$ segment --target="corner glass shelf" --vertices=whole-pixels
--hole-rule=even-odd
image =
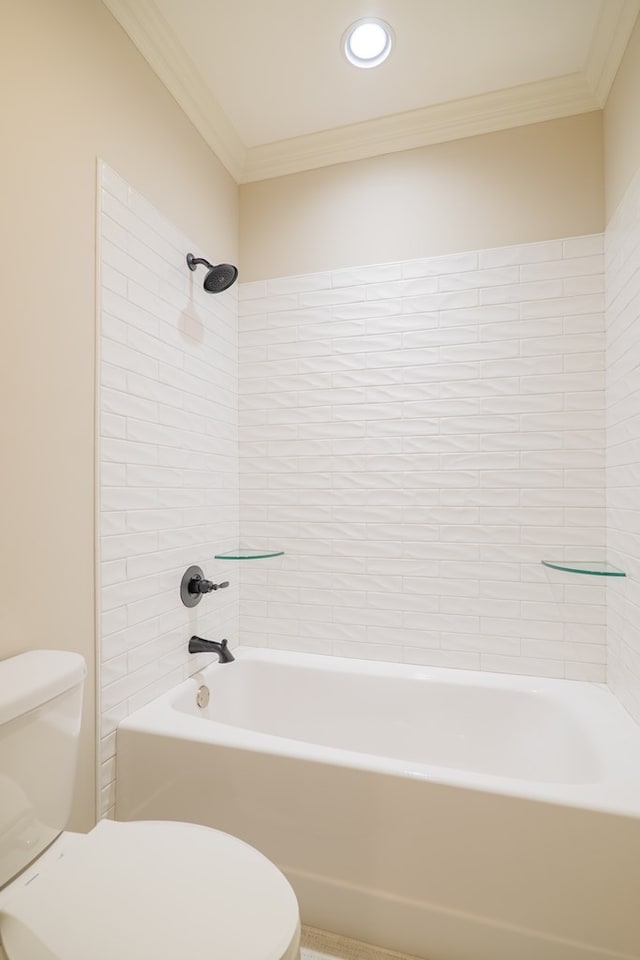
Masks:
[[[215,559],[224,560],[250,560],[271,558],[284,555],[284,551],[243,548],[240,547],[236,549],[214,555]]]
[[[545,566],[554,569],[567,572],[597,576],[618,577],[625,577],[626,573],[622,571],[618,568],[606,562],[594,562],[552,561],[542,560],[541,563]]]

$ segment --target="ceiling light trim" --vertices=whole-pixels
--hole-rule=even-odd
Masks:
[[[564,77],[532,83],[348,126],[250,148],[247,154],[242,182],[249,182],[281,176],[330,165],[410,149],[597,110],[601,107],[582,75],[576,73]]]
[[[230,174],[237,182],[241,181],[246,160],[247,149],[235,131],[227,116],[206,86],[202,77],[181,45],[174,37],[162,14],[153,0],[102,0],[123,28],[144,58]]]
[[[384,20],[374,17],[367,17],[355,21],[347,28],[342,37],[341,44],[344,55],[349,63],[361,69],[371,69],[377,67],[387,60],[395,43],[395,34],[389,24]],[[382,48],[373,56],[365,57],[357,53],[351,42],[360,28],[370,25],[379,27],[386,39]]]

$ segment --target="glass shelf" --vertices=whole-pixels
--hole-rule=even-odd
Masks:
[[[215,559],[224,560],[249,560],[270,558],[284,555],[284,551],[243,548],[239,548],[215,555]]]
[[[626,573],[606,562],[549,561],[543,560],[541,562],[544,566],[561,571],[598,576],[621,577],[625,577]]]

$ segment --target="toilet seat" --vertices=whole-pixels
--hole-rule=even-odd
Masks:
[[[206,960],[298,960],[299,920],[297,900],[285,876],[263,855],[239,839],[213,829],[192,824],[158,821],[122,823],[104,820],[87,835],[77,836],[40,867],[37,861],[3,892],[0,917],[1,939],[9,960],[172,960],[194,956]]]

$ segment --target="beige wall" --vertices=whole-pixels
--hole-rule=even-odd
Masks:
[[[0,0],[0,80],[2,115],[0,254],[2,261],[2,337],[0,351],[0,419],[2,496],[0,500],[0,657],[42,646],[79,650],[87,659],[89,671],[84,719],[80,783],[73,827],[88,828],[94,817],[94,423],[96,157],[101,156],[177,225],[199,241],[205,256],[233,262],[237,254],[237,188],[99,0]]]
[[[242,281],[246,281],[355,265],[421,257],[602,231],[603,227],[603,173],[601,112],[542,123],[246,185],[240,188],[240,222]]]
[[[630,39],[607,102],[604,113],[605,177],[606,218],[608,222],[621,200],[634,175],[640,167],[640,17]]]

